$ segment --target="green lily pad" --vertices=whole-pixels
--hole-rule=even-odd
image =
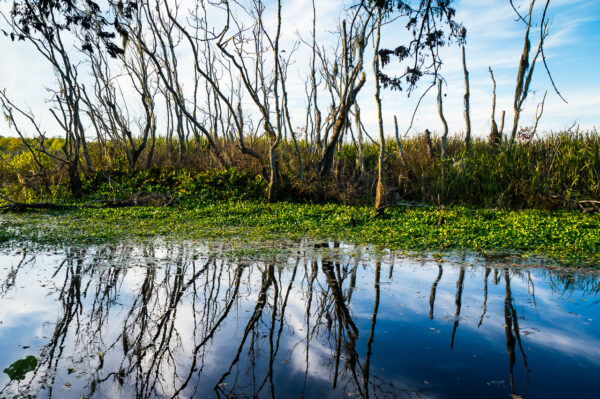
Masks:
[[[9,377],[12,380],[21,380],[25,379],[25,375],[29,372],[34,370],[37,366],[37,361],[36,357],[30,355],[23,359],[19,359],[3,370]]]

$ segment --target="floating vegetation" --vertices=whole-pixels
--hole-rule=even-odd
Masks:
[[[507,210],[468,209],[463,207],[440,208],[414,207],[388,207],[384,218],[371,218],[372,208],[367,206],[347,206],[336,204],[303,204],[283,202],[269,204],[258,201],[184,201],[170,207],[142,207],[111,209],[96,209],[84,208],[66,211],[48,211],[0,216],[0,239],[6,242],[27,242],[45,245],[84,245],[108,243],[125,239],[142,240],[159,237],[182,240],[231,240],[231,250],[250,250],[258,253],[277,250],[276,241],[301,239],[346,241],[351,244],[369,244],[394,251],[431,252],[465,251],[493,255],[517,255],[522,258],[543,257],[561,264],[587,266],[600,264],[600,215],[593,213],[583,214],[577,211]]]

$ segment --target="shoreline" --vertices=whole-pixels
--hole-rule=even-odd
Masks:
[[[583,214],[577,211],[505,210],[474,209],[461,207],[451,207],[443,209],[401,206],[388,208],[383,219],[371,218],[372,208],[365,206],[346,206],[335,204],[302,204],[283,202],[271,204],[255,201],[212,202],[190,202],[162,208],[147,207],[111,208],[81,208],[63,211],[40,211],[0,215],[0,244],[11,242],[46,246],[79,245],[87,246],[114,243],[126,240],[132,241],[154,239],[235,241],[240,248],[257,254],[273,251],[274,243],[304,239],[312,241],[336,241],[356,245],[371,245],[374,249],[437,256],[459,252],[491,256],[513,257],[523,260],[539,258],[564,266],[600,267],[600,214]]]

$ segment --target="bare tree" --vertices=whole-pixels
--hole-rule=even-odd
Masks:
[[[218,37],[217,46],[225,57],[230,60],[237,71],[243,86],[257,108],[262,119],[262,126],[269,143],[269,157],[270,171],[267,195],[268,202],[275,201],[278,181],[278,156],[277,151],[282,139],[284,116],[280,89],[283,78],[281,66],[281,55],[279,46],[281,31],[281,0],[277,2],[277,15],[275,32],[273,37],[267,32],[264,22],[265,5],[262,0],[255,0],[250,8],[240,7],[240,11],[245,13],[253,19],[253,25],[251,31],[251,38],[246,37],[246,30],[231,9],[229,4],[225,3],[227,16],[226,26]],[[272,52],[273,59],[272,70],[272,79],[268,80],[265,70],[267,63],[266,55],[267,51]],[[252,57],[248,51],[246,43],[251,42],[254,46]],[[275,121],[271,113],[272,103],[275,109]],[[252,62],[252,66],[248,66],[248,59]]]
[[[134,170],[142,153],[151,139],[151,145],[146,162],[146,166],[150,166],[156,135],[157,123],[155,113],[155,98],[158,92],[158,82],[148,58],[141,47],[142,21],[137,13],[138,20],[129,27],[129,39],[128,44],[124,46],[124,52],[116,57],[118,61],[130,83],[130,87],[123,88],[120,83],[121,73],[115,74],[112,69],[110,64],[116,62],[106,57],[99,42],[95,42],[95,50],[88,53],[94,83],[93,98],[90,97],[84,87],[84,99],[92,125],[97,130],[97,136],[108,135],[112,144],[116,144],[122,147],[126,155],[130,173]],[[123,92],[131,87],[139,97],[139,108],[143,109],[143,116],[139,117],[131,115],[134,100]],[[134,134],[135,130],[139,130],[139,134]]]
[[[377,9],[376,30],[373,65],[375,80],[375,99],[377,108],[379,135],[379,148],[378,171],[378,177],[376,191],[376,197],[374,206],[375,210],[382,214],[387,201],[386,199],[387,193],[384,178],[385,143],[385,138],[384,131],[380,92],[379,50],[381,37],[382,11],[380,7]]]
[[[532,19],[535,0],[530,0],[529,9],[527,16],[523,17],[517,12],[521,21],[523,21],[526,25],[524,45],[519,65],[513,105],[514,111],[514,117],[511,135],[511,141],[515,140],[518,129],[519,120],[523,105],[527,97],[532,79],[536,62],[543,50],[544,43],[549,31],[549,22],[546,18],[546,16],[550,0],[546,0],[542,16],[540,22],[540,37],[537,48],[531,59],[531,50],[530,31],[533,25]]]
[[[469,150],[471,145],[471,131],[470,108],[470,97],[469,74],[466,64],[465,47],[463,44],[462,49],[462,60],[464,76],[465,83],[464,106],[464,116],[466,125],[465,142],[467,150]]]
[[[492,102],[491,125],[491,129],[488,142],[491,145],[495,147],[499,145],[502,139],[502,133],[499,129],[495,119],[496,105],[496,83],[491,66],[489,68],[490,75],[493,83],[492,96]],[[504,110],[502,116],[502,126],[504,123]]]
[[[448,132],[449,132],[448,125],[443,112],[443,100],[442,85],[443,83],[441,79],[438,82],[438,93],[437,97],[438,113],[441,121],[443,125],[443,133],[441,139],[441,158],[443,162],[447,157],[447,148],[446,148]]]
[[[186,137],[184,119],[195,129],[202,133],[213,152],[218,163],[222,166],[228,165],[224,158],[215,138],[205,126],[204,121],[199,119],[195,108],[191,109],[184,92],[179,71],[177,53],[176,48],[184,38],[190,43],[194,56],[194,69],[205,79],[210,76],[202,69],[203,63],[200,62],[195,40],[182,24],[177,19],[178,6],[173,9],[165,2],[158,2],[154,3],[150,0],[143,0],[140,11],[144,13],[144,18],[149,27],[149,39],[142,39],[141,47],[154,65],[169,99],[173,101],[175,106],[173,113],[175,119],[172,124],[178,136],[180,160],[185,152]]]
[[[12,35],[17,35],[19,39],[29,42],[54,70],[57,87],[48,89],[51,94],[51,113],[64,134],[64,142],[62,148],[62,155],[50,154],[51,158],[67,168],[71,192],[74,197],[81,197],[83,193],[79,164],[83,152],[83,159],[88,170],[94,170],[88,152],[81,111],[82,95],[81,85],[79,81],[78,66],[72,61],[65,43],[69,34],[67,30],[56,28],[62,26],[65,22],[61,13],[54,9],[48,10],[43,3],[35,2],[25,2],[21,5],[26,9],[28,17],[37,22],[32,22],[33,26],[23,25],[22,15],[17,7],[9,16],[2,14],[12,31]],[[47,152],[44,146],[45,136],[40,129],[36,127],[36,137],[41,151]],[[10,102],[4,93],[4,104],[12,108],[19,110],[21,115],[26,116],[21,108]],[[19,121],[12,119],[11,124],[16,125]],[[33,122],[31,115],[25,119]]]
[[[408,163],[406,159],[401,140],[400,141],[398,123],[396,115],[394,115],[394,119],[395,135],[397,145],[399,154],[402,162],[403,167],[408,167]]]
[[[536,134],[539,121],[541,118],[543,113],[545,101],[547,95],[547,91],[546,91],[540,104],[537,105],[536,110],[535,122],[533,127],[532,130],[530,140],[532,140]]]
[[[332,101],[323,139],[323,145],[324,149],[320,160],[318,164],[319,174],[321,178],[328,176],[332,168],[335,152],[345,130],[350,122],[348,116],[358,94],[366,82],[366,75],[363,70],[364,51],[367,37],[370,33],[372,14],[372,9],[361,3],[356,9],[352,17],[352,22],[348,30],[346,21],[343,21],[340,36],[342,44],[342,48],[339,60],[335,60],[331,71],[324,70],[327,86],[328,84]],[[321,60],[325,61],[324,55],[320,54]],[[335,83],[339,81],[339,86]]]

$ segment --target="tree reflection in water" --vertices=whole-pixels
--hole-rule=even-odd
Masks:
[[[414,326],[447,325],[451,350],[460,345],[460,334],[474,334],[485,329],[484,319],[503,316],[504,335],[510,393],[517,394],[529,386],[531,372],[519,323],[518,304],[511,290],[511,280],[523,285],[536,308],[534,280],[529,269],[446,265],[442,262],[412,266],[412,272],[430,292],[422,313],[417,305],[405,319],[390,305],[392,297],[410,302],[418,296],[403,279],[403,266],[378,257],[366,263],[350,257],[316,259],[303,249],[285,264],[227,260],[206,254],[190,245],[166,244],[155,246],[116,245],[89,249],[68,249],[51,257],[55,263],[48,267],[48,256],[24,253],[11,255],[14,265],[4,271],[0,288],[0,302],[19,295],[18,284],[36,284],[30,272],[46,263],[41,286],[47,293],[46,301],[57,301],[55,319],[48,315],[34,328],[52,332],[37,349],[38,366],[23,382],[6,382],[0,397],[19,393],[61,398],[72,372],[77,378],[71,389],[83,397],[125,396],[142,398],[210,395],[220,397],[312,397],[319,393],[343,397],[428,397],[429,382],[411,378],[410,356],[415,358],[415,368],[420,368],[415,333],[430,347],[426,331],[437,329],[433,326],[416,332],[399,327],[410,318],[418,319]],[[594,297],[600,292],[598,275],[577,275],[538,270],[535,278],[544,279],[555,292],[577,292]],[[489,277],[492,273],[494,287],[504,282],[503,310],[489,311]],[[472,325],[459,328],[463,306],[466,293],[470,302],[483,303]],[[522,358],[525,385],[517,388],[515,380],[516,357]],[[385,358],[398,358],[396,371],[376,366]],[[453,285],[454,305],[445,297],[436,310],[436,295],[450,293]],[[389,346],[386,328],[393,328],[397,335]],[[465,286],[480,284],[476,298]],[[456,282],[445,285],[443,277]]]

